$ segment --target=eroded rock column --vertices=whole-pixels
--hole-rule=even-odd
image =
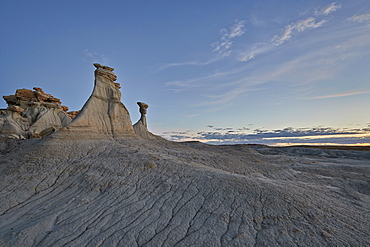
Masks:
[[[147,109],[149,106],[148,104],[141,102],[137,102],[137,103],[140,108],[139,109],[140,114],[141,112],[141,116],[138,122],[134,124],[134,130],[137,135],[145,139],[155,140],[155,139],[159,140],[163,140],[164,139],[160,137],[155,135],[150,132],[149,131],[147,127],[147,122],[146,117]]]
[[[115,83],[117,77],[113,72],[113,68],[96,63],[93,65],[96,66],[94,88],[92,94],[87,101],[80,112],[70,125],[68,125],[65,131],[70,131],[93,137],[93,135],[104,135],[115,138],[136,137],[128,111],[121,101],[120,83]]]

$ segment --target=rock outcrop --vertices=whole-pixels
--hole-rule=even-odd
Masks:
[[[96,66],[94,88],[92,94],[77,116],[62,132],[68,132],[74,136],[95,137],[103,136],[117,139],[129,137],[137,137],[134,131],[128,110],[121,101],[120,83],[115,83],[117,77],[113,72],[113,68],[96,63],[93,65]]]
[[[148,104],[141,102],[137,102],[137,103],[140,108],[139,109],[140,114],[141,112],[141,117],[138,121],[138,122],[134,124],[134,130],[137,135],[145,139],[150,140],[164,140],[163,138],[153,134],[154,133],[149,132],[148,128],[147,127],[147,122],[146,117],[147,109],[149,106]]]
[[[34,86],[33,91],[28,89],[17,89],[15,95],[3,96],[8,105],[7,109],[1,110],[0,121],[0,135],[18,136],[20,139],[27,138],[38,138],[52,133],[69,124],[72,120],[67,114],[68,107],[62,105],[60,99],[56,98],[51,95],[46,93],[40,88]]]

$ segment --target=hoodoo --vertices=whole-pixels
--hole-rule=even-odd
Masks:
[[[140,107],[139,112],[141,113],[141,117],[138,121],[138,122],[134,124],[134,130],[137,135],[145,139],[154,140],[162,140],[164,139],[150,132],[149,131],[147,127],[147,122],[146,117],[147,109],[149,106],[148,104],[141,102],[137,102],[138,106]]]
[[[95,82],[92,94],[77,116],[68,127],[62,131],[71,131],[75,135],[89,136],[94,135],[103,135],[117,139],[127,137],[136,137],[128,111],[121,101],[120,83],[115,83],[117,77],[113,72],[113,68],[96,63],[93,65],[96,67],[95,74]]]

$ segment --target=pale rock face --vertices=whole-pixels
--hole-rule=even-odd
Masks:
[[[155,135],[148,131],[146,117],[147,109],[149,106],[148,104],[141,102],[137,102],[140,108],[139,111],[141,113],[141,117],[138,122],[133,125],[136,134],[141,137],[145,139],[152,140],[162,140],[164,139],[160,137]]]
[[[5,135],[15,134],[18,135],[23,135],[26,133],[30,126],[30,122],[24,117],[22,117],[20,113],[16,111],[7,111],[5,114],[0,117],[1,120],[0,125],[0,134]]]
[[[41,108],[41,110],[38,115],[37,113],[37,118],[35,122],[32,125],[30,129],[31,133],[40,133],[44,130],[53,127],[55,131],[65,126],[71,122],[70,119],[66,121],[68,118],[65,114],[61,114],[61,112],[56,109]]]
[[[34,91],[27,89],[17,89],[15,95],[3,96],[8,105],[7,109],[1,111],[0,120],[0,135],[18,136],[32,138],[37,138],[43,136],[41,133],[51,133],[50,130],[56,131],[69,124],[71,120],[65,111],[66,107],[61,105],[60,100],[46,93],[41,88],[33,87]],[[46,129],[49,131],[44,131]]]
[[[94,66],[96,67],[95,74],[95,84],[92,94],[77,116],[62,132],[73,132],[75,136],[77,134],[90,137],[94,135],[98,136],[103,135],[107,137],[111,137],[117,139],[128,137],[136,137],[128,111],[121,101],[121,93],[119,89],[120,87],[119,83],[115,83],[116,75],[112,72],[115,69],[95,63]]]
[[[17,123],[18,122],[12,121],[6,121],[8,122],[4,122],[4,124],[2,126],[2,131],[1,133],[6,135],[10,135],[14,134],[19,135],[23,134],[23,132]]]
[[[22,114],[24,111],[24,109],[16,105],[9,105],[7,109],[10,111],[16,112],[20,114]]]

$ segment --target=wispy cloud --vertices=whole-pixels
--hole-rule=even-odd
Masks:
[[[334,2],[329,5],[319,9],[314,12],[314,16],[306,17],[308,18],[301,19],[295,22],[285,26],[280,34],[275,34],[270,41],[256,43],[249,51],[245,52],[241,52],[238,61],[245,62],[255,58],[258,55],[268,52],[272,50],[277,46],[279,46],[288,41],[292,38],[295,33],[303,32],[309,30],[318,28],[322,26],[330,20],[328,18],[324,18],[321,16],[327,16],[331,13],[341,8],[341,5]]]
[[[212,52],[218,53],[221,57],[215,57],[204,62],[194,61],[181,62],[169,63],[161,66],[154,72],[158,72],[168,68],[182,66],[203,66],[211,64],[220,60],[220,59],[230,55],[233,42],[232,40],[237,37],[242,36],[246,31],[245,27],[246,21],[242,20],[237,20],[234,25],[227,29],[225,28],[220,31],[222,35],[219,41],[212,43],[211,46],[213,48]]]
[[[88,60],[90,62],[98,62],[106,64],[109,63],[110,59],[107,55],[103,54],[100,54],[96,52],[86,49],[82,52],[84,52],[85,56],[84,60]]]
[[[194,114],[186,116],[189,118],[193,118],[198,116],[202,114]]]
[[[341,5],[335,2],[331,3],[330,5],[320,8],[319,9],[315,11],[315,15],[317,16],[324,15],[328,15],[333,12],[336,11],[341,8]]]
[[[240,73],[243,69],[238,68],[233,70],[220,72],[221,71],[217,71],[213,73],[211,73],[207,75],[197,77],[189,79],[183,80],[170,81],[165,83],[168,88],[167,90],[168,90],[172,91],[176,93],[186,91],[193,89],[197,89],[205,87],[209,89],[210,84],[214,85],[220,80],[226,80],[234,75],[236,75]]]
[[[310,84],[325,80],[330,80],[336,77],[341,70],[354,61],[370,54],[370,44],[367,42],[370,38],[370,34],[365,27],[348,27],[348,29],[339,29],[330,33],[326,38],[320,37],[302,40],[302,42],[292,44],[289,48],[294,54],[294,56],[285,56],[284,60],[280,59],[278,63],[266,63],[266,59],[270,59],[270,57],[265,57],[253,63],[240,64],[236,69],[230,71],[218,72],[204,76],[196,77],[191,79],[168,82],[166,85],[176,92],[181,92],[196,89],[195,93],[203,97],[197,97],[198,102],[192,102],[194,106],[210,106],[223,105],[235,102],[239,98],[249,93],[263,89],[262,85],[268,83],[283,83],[283,85],[294,84],[297,89],[305,87]],[[274,57],[280,57],[281,52],[287,53],[287,50],[276,51]],[[305,51],[294,52],[301,46],[307,47]]]
[[[225,57],[230,55],[233,42],[232,40],[235,38],[244,34],[246,30],[244,27],[245,27],[245,22],[246,21],[242,20],[240,21],[236,21],[236,23],[231,27],[227,29],[222,29],[221,32],[222,35],[219,41],[215,42],[211,44],[211,47],[213,47],[213,52],[216,52],[222,56],[220,57]]]
[[[272,43],[277,46],[282,44],[290,39],[291,39],[293,31],[302,32],[308,29],[315,29],[322,26],[322,25],[328,21],[324,19],[319,21],[318,21],[313,17],[309,17],[309,18],[302,20],[300,20],[292,24],[286,26],[282,34],[280,35],[275,35],[271,41],[271,43]]]
[[[249,53],[244,53],[239,61],[247,61],[261,54],[260,59],[247,63],[234,63],[232,71],[225,68],[224,72],[219,70],[188,79],[166,82],[167,89],[176,92],[192,91],[196,97],[190,102],[191,106],[204,106],[204,111],[213,111],[226,108],[236,104],[253,92],[265,90],[267,94],[269,89],[263,85],[278,85],[289,88],[290,92],[281,96],[297,99],[314,99],[346,96],[365,93],[354,91],[336,94],[331,92],[322,96],[312,95],[319,82],[328,82],[338,77],[347,66],[370,54],[370,49],[368,28],[362,25],[349,25],[343,22],[334,23],[327,29],[327,35],[317,33],[297,39],[288,46],[278,46],[271,41],[256,43]],[[276,39],[280,42],[286,42],[289,38],[294,36],[294,32],[301,32],[311,29],[318,28],[328,21],[327,16],[341,7],[335,3],[320,9],[322,18],[311,17],[301,19],[287,26],[288,31]]]
[[[262,59],[254,64],[264,64],[250,71],[248,64],[245,64],[244,70],[240,70],[237,75],[233,75],[233,78],[227,78],[229,87],[224,89],[218,95],[208,96],[208,101],[202,104],[209,105],[223,104],[229,102],[234,102],[239,97],[243,96],[247,93],[258,90],[262,90],[261,85],[272,82],[277,83],[283,83],[283,85],[294,84],[297,89],[306,87],[310,84],[326,80],[330,80],[339,75],[341,70],[354,61],[370,53],[368,40],[370,39],[370,33],[365,31],[366,28],[361,27],[355,28],[350,27],[345,32],[342,28],[332,33],[326,40],[321,37],[304,40],[300,43],[293,44],[290,48],[293,52],[296,46],[303,46],[308,47],[306,51],[295,54],[291,57],[285,59],[276,64],[265,64],[265,59]],[[329,95],[327,96],[338,97],[353,94],[357,94],[364,93],[364,91],[358,92],[351,91],[345,94]],[[277,52],[276,56],[281,53]]]
[[[363,23],[369,21],[370,21],[370,12],[367,12],[367,13],[359,15],[355,15],[349,18],[347,18],[347,21],[352,22],[356,22]]]
[[[369,91],[352,91],[343,93],[335,94],[320,96],[305,98],[302,99],[320,99],[333,98],[349,96],[355,95],[366,94],[370,93],[370,89]]]
[[[341,5],[334,2],[329,5],[318,9],[314,13],[316,17],[312,16],[304,19],[299,20],[284,27],[282,33],[274,35],[271,41],[255,43],[250,50],[245,52],[239,52],[239,56],[238,61],[245,62],[255,58],[259,55],[271,51],[276,46],[278,46],[286,42],[291,39],[295,32],[303,32],[307,30],[319,28],[329,21],[328,19],[324,19],[319,16],[326,16],[341,8]],[[156,72],[172,67],[183,66],[204,66],[219,61],[219,59],[230,55],[233,43],[233,39],[244,34],[246,30],[245,27],[247,21],[241,20],[237,21],[236,20],[234,25],[228,28],[221,29],[221,39],[211,44],[213,48],[213,52],[217,53],[221,56],[204,62],[194,61],[171,63],[161,66]],[[359,20],[365,20],[366,15],[355,17]]]
[[[172,67],[189,66],[205,66],[213,63],[218,61],[220,59],[218,58],[213,58],[209,60],[204,62],[196,61],[195,61],[177,62],[165,64],[161,66],[157,69],[156,68],[155,72],[163,71],[161,70],[167,69]]]
[[[327,22],[328,22],[328,19],[319,19],[316,17],[310,17],[305,19],[299,20],[297,22],[290,24],[286,26],[283,32],[283,34],[274,36],[274,37],[271,41],[272,43],[276,45],[280,45],[288,40],[292,37],[292,33],[295,31],[300,32],[311,29],[315,29],[320,27]],[[322,16],[322,15],[326,16],[335,11],[336,11],[341,8],[341,5],[340,5],[335,2],[333,2],[333,3],[320,9],[315,11],[315,15],[318,16]]]
[[[261,42],[253,45],[253,46],[249,51],[245,52],[240,52],[239,55],[238,61],[241,62],[245,62],[251,60],[255,58],[259,55],[267,52],[273,49],[273,44],[270,43],[272,42]]]

